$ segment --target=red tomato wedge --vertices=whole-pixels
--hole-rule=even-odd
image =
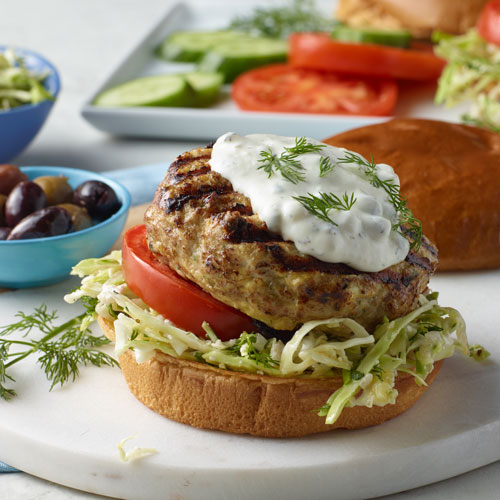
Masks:
[[[334,40],[326,33],[295,33],[289,37],[289,63],[295,67],[338,72],[356,75],[366,75],[423,81],[430,81],[435,80],[439,77],[446,62],[434,55],[432,51],[420,44],[418,49],[404,49],[373,44],[355,43],[348,43]]]
[[[478,31],[482,38],[491,43],[496,45],[500,45],[500,0],[494,0],[487,3],[480,14],[477,24]]]
[[[196,285],[182,278],[172,270],[158,261],[147,245],[146,238],[146,229],[144,225],[134,227],[127,231],[124,237],[122,252],[122,265],[126,282],[130,289],[149,306],[180,328],[192,332],[201,337],[205,337],[206,333],[201,326],[204,321],[208,322],[221,340],[227,340],[238,337],[244,330],[249,332],[254,330],[252,319],[237,310],[215,299]]]
[[[391,113],[396,103],[398,90],[395,80],[347,76],[309,69],[295,68],[285,64],[278,64],[263,67],[244,73],[235,80],[232,87],[232,96],[238,107],[244,110],[278,112],[336,114],[371,115],[387,115]]]

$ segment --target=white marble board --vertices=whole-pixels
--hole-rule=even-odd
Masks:
[[[0,459],[31,474],[78,489],[125,499],[256,499],[363,499],[405,490],[454,476],[500,459],[500,337],[499,333],[500,271],[439,275],[432,280],[433,287],[441,292],[440,303],[460,308],[466,318],[470,340],[484,344],[493,354],[487,363],[479,364],[458,355],[447,361],[433,386],[415,406],[403,416],[377,427],[354,432],[340,431],[298,439],[269,440],[198,430],[166,420],[147,409],[130,394],[117,368],[84,368],[77,382],[48,393],[49,385],[36,365],[28,361],[12,370],[19,396],[9,402],[0,401]],[[77,313],[77,307],[66,305],[61,297],[77,283],[70,280],[51,287],[7,293],[0,296],[0,316],[2,324],[10,323],[19,308],[27,312],[44,302],[51,308],[58,308],[62,320]],[[122,438],[138,435],[125,446],[155,447],[159,453],[135,462],[125,463],[118,459],[117,446]]]

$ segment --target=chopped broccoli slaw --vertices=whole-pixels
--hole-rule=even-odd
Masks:
[[[337,420],[344,407],[361,405],[369,407],[393,404],[398,394],[395,383],[397,373],[410,373],[418,385],[425,384],[425,378],[433,370],[435,362],[453,355],[455,349],[476,358],[488,356],[486,350],[469,347],[465,333],[465,323],[459,312],[452,308],[438,306],[436,292],[419,298],[419,307],[409,314],[396,320],[383,322],[371,333],[353,319],[337,318],[307,322],[296,331],[287,343],[275,338],[267,339],[259,333],[243,331],[237,339],[222,342],[209,325],[204,323],[207,338],[201,338],[176,326],[149,307],[128,288],[121,268],[121,251],[115,251],[106,257],[81,261],[72,272],[82,278],[81,287],[64,297],[66,301],[72,303],[85,297],[97,299],[95,312],[88,322],[100,315],[113,322],[116,336],[115,351],[117,356],[132,348],[138,363],[151,359],[157,350],[177,358],[206,363],[223,369],[282,377],[326,378],[343,377],[343,386],[331,395],[327,402],[319,411],[319,415],[326,416],[326,423],[331,424]]]

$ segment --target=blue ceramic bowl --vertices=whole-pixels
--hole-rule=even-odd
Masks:
[[[44,86],[53,96],[55,100],[46,100],[36,104],[27,104],[5,111],[0,111],[0,163],[8,163],[25,149],[38,133],[52,108],[60,89],[60,80],[56,68],[48,61],[38,54],[29,50],[14,48],[16,54],[24,59],[27,68],[39,73],[51,71],[44,82]],[[9,47],[0,46],[2,52]]]
[[[121,204],[121,208],[107,220],[80,231],[53,237],[22,240],[0,241],[0,286],[10,288],[25,288],[52,284],[67,278],[72,267],[82,259],[93,257],[100,257],[106,254],[118,238],[124,226],[130,206],[130,194],[122,185],[97,173],[78,169],[59,167],[37,166],[20,168],[31,179],[46,175],[64,175],[73,188],[88,180],[98,180],[104,182],[113,188]]]

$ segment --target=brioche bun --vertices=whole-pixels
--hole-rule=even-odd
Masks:
[[[439,30],[454,34],[461,34],[476,24],[480,11],[488,0],[421,0],[417,1],[411,0],[339,0],[336,13],[338,19],[353,27],[360,28],[370,27],[390,30],[407,29],[417,38],[428,38],[433,30]]]
[[[377,163],[386,163],[392,166],[400,178],[402,195],[408,199],[408,204],[416,217],[420,219],[426,236],[437,245],[439,253],[438,271],[486,269],[500,267],[500,135],[486,130],[459,124],[436,121],[406,118],[399,118],[384,123],[351,130],[329,138],[326,143],[356,151],[368,159],[372,156]]]
[[[344,409],[339,419],[332,425],[325,424],[324,417],[320,417],[313,411],[324,405],[331,394],[342,385],[341,377],[326,379],[284,378],[231,371],[193,361],[177,359],[158,351],[152,359],[140,364],[136,362],[133,352],[129,350],[119,357],[121,369],[129,388],[136,398],[152,410],[172,420],[200,428],[265,437],[298,437],[340,428],[355,429],[376,425],[399,415],[411,407],[429,386],[418,386],[411,375],[401,374],[397,377],[395,386],[399,394],[394,405],[367,407],[360,406]],[[112,341],[115,337],[113,323],[99,316],[98,321],[106,336]],[[425,381],[430,385],[440,370],[442,361],[438,361]]]

